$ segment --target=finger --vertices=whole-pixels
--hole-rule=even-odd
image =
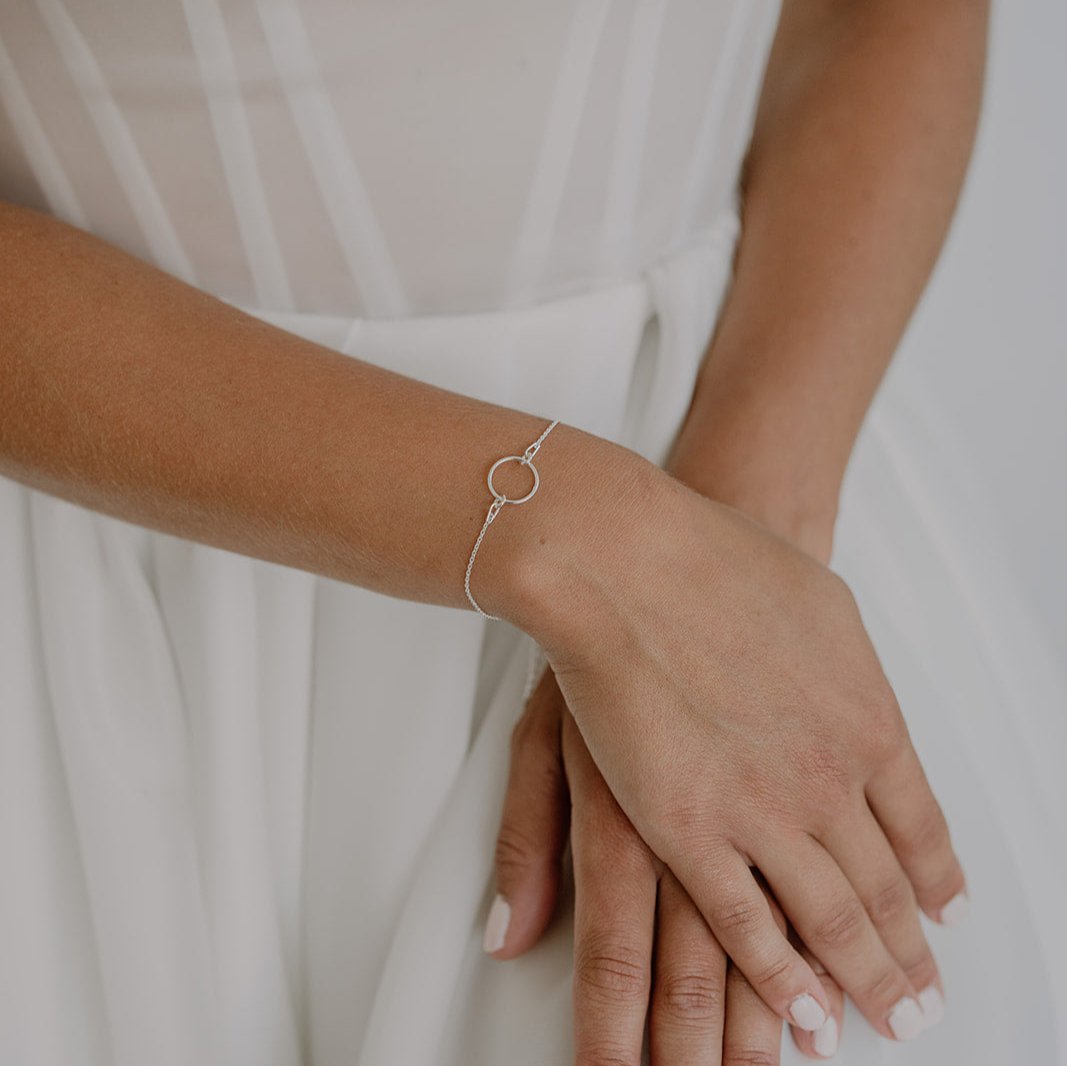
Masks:
[[[914,888],[920,906],[930,919],[946,925],[955,925],[965,917],[968,907],[965,876],[951,843],[948,825],[914,749],[909,744],[902,752],[884,763],[868,784],[866,791],[868,802]]]
[[[755,1063],[776,1066],[780,1059],[782,1020],[763,1002],[739,969],[731,961],[728,965],[726,1024],[724,1033],[723,1054],[723,1066],[750,1066]],[[784,935],[788,935],[787,921],[759,871],[753,871],[753,876],[766,899],[774,924]]]
[[[839,821],[840,827],[822,841],[856,891],[883,943],[904,971],[917,994],[927,1028],[939,1021],[944,1009],[943,986],[937,965],[922,928],[914,889],[881,828],[864,802],[853,818]]]
[[[666,870],[660,880],[657,902],[653,988],[649,1022],[652,1066],[708,1066],[719,1061],[723,1038],[726,957],[696,906],[671,872]],[[780,1021],[772,1014],[780,1028]]]
[[[576,1066],[639,1066],[649,1003],[658,876],[649,851],[628,821],[604,783],[600,789],[585,789],[578,778],[572,778],[573,797],[571,839],[575,891],[574,972],[573,999]]]
[[[805,1056],[817,1059],[825,1059],[833,1057],[837,1050],[839,1043],[844,1014],[844,991],[822,964],[803,944],[796,940],[795,944],[803,957],[820,977],[830,1003],[830,1015],[822,1027],[814,1032],[807,1032],[794,1027],[790,1027],[792,1038],[797,1047]]]
[[[545,669],[512,733],[510,771],[495,851],[497,895],[489,911],[483,941],[485,951],[501,959],[511,959],[529,949],[541,937],[555,909],[561,882],[561,858],[569,832],[569,794],[562,762],[560,736],[563,700],[550,669]]]
[[[764,1002],[738,968],[731,963],[727,970],[725,1028],[722,1052],[722,1066],[779,1066],[782,1039],[782,1019]]]
[[[844,993],[836,981],[797,936],[795,930],[788,928],[785,916],[770,891],[763,876],[757,872],[756,877],[767,898],[774,919],[779,928],[787,932],[790,942],[821,980],[830,1005],[829,1015],[821,1027],[813,1032],[790,1025],[790,1032],[797,1047],[806,1056],[819,1059],[831,1058],[836,1052],[844,1013]]]
[[[923,1015],[914,989],[904,971],[888,951],[855,891],[831,855],[816,840],[804,835],[789,846],[772,848],[766,857],[756,857],[779,902],[801,939],[830,971],[878,1033],[899,1040],[914,1038],[923,1029]]]
[[[716,853],[700,853],[694,848],[683,855],[685,871],[673,871],[701,911],[720,944],[762,999],[779,1017],[805,1029],[815,1030],[825,1022],[829,1006],[821,982],[775,923],[768,901],[744,858],[728,844]]]
[[[809,1031],[790,1024],[790,1029],[794,1042],[803,1055],[821,1060],[829,1058],[836,1054],[844,1011],[844,993],[834,979],[796,936],[795,931],[787,928],[786,918],[761,874],[754,870],[755,877],[766,897],[773,918],[778,928],[788,935],[791,943],[821,980],[830,1006],[829,1014],[820,1029]],[[774,1057],[769,1057],[766,1046],[770,1038],[761,1019],[753,1011],[751,1015],[746,1011],[729,1038],[732,1056],[748,1062],[778,1062],[778,1049],[780,1045],[780,1020],[776,1019]],[[755,1031],[753,1038],[746,1035],[750,1027],[745,1020],[752,1017],[751,1028]],[[727,1005],[742,999],[735,991]],[[759,1000],[765,1012],[770,1010]],[[734,969],[735,977],[740,972]]]

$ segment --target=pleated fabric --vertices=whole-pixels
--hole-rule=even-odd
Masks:
[[[512,726],[544,659],[528,635],[470,612],[414,603],[134,526],[0,478],[0,1062],[52,1066],[428,1066],[565,1063],[571,1057],[571,885],[547,938],[523,960],[501,965],[481,951]],[[465,394],[567,422],[665,462],[728,286],[741,225],[735,185],[778,7],[762,0],[544,0],[536,5],[319,0],[6,1],[0,8],[0,194],[92,231],[255,316],[341,352]],[[971,879],[975,916],[970,929],[929,933],[945,974],[950,1010],[941,1027],[907,1048],[892,1046],[849,1016],[841,1063],[1061,1062],[1064,922],[1055,887],[1065,833],[1056,752],[1064,752],[1067,683],[982,524],[982,503],[953,427],[925,401],[920,371],[894,367],[864,431],[845,490],[835,564],[853,585],[959,843]]]

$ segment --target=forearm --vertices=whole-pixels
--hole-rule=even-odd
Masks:
[[[548,426],[547,418],[477,401],[322,347],[260,321],[150,266],[97,238],[37,212],[0,204],[0,473],[55,495],[141,525],[410,599],[471,609],[462,584],[466,563],[491,499],[485,478],[493,459],[520,453]],[[483,610],[515,619],[525,562],[549,529],[556,535],[589,483],[583,465],[640,457],[562,423],[547,437],[536,459],[543,483],[529,504],[508,506],[486,533],[472,572],[471,589]],[[531,474],[506,463],[493,478],[498,489],[515,498],[529,491]]]
[[[689,414],[672,453],[670,469],[698,488],[702,482],[740,506],[779,508],[776,525],[831,524],[844,471],[859,427],[932,269],[951,219],[972,146],[982,92],[987,0],[869,0],[865,3],[786,0],[769,62],[743,178],[744,223],[734,280],[699,377]]]

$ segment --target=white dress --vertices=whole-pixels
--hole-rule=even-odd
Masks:
[[[571,924],[568,898],[544,942],[522,960],[501,964],[481,952],[512,724],[541,660],[529,636],[474,613],[409,602],[138,527],[0,478],[0,1063],[33,1066],[539,1066],[571,1061]],[[728,283],[739,227],[735,186],[777,13],[774,0],[552,0],[520,5],[478,0],[5,0],[0,7],[0,198],[45,209],[286,330],[434,384],[579,426],[665,462]],[[1063,845],[1064,682],[982,526],[982,506],[950,426],[925,404],[920,372],[893,369],[864,429],[846,485],[834,565],[851,582],[951,824],[973,891],[968,927],[930,931],[950,1000],[943,1025],[906,1047],[876,1037],[850,1007],[838,1060],[846,1066],[1064,1061],[1064,910],[1057,881]]]

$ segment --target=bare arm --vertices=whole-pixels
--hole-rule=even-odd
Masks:
[[[503,454],[519,453],[545,429],[550,419],[474,400],[336,352],[266,324],[76,228],[34,210],[0,205],[0,474],[128,521],[407,598],[472,609],[462,586],[466,562],[491,500],[485,480],[488,464]],[[571,462],[586,494],[589,476],[579,468],[599,455],[640,471],[641,457],[561,423],[546,440],[536,460],[544,479],[536,500],[493,524],[480,547],[471,579],[472,593],[486,612],[507,613],[526,544],[538,536],[539,519],[559,523],[577,508],[552,506],[568,492]],[[497,471],[496,486],[514,497],[528,491],[530,475],[510,463]]]
[[[980,107],[989,0],[786,0],[769,62],[743,178],[744,224],[733,284],[705,361],[685,426],[679,435],[668,469],[693,487],[741,508],[827,558],[843,473],[862,419],[929,276],[946,233],[970,155]]]

